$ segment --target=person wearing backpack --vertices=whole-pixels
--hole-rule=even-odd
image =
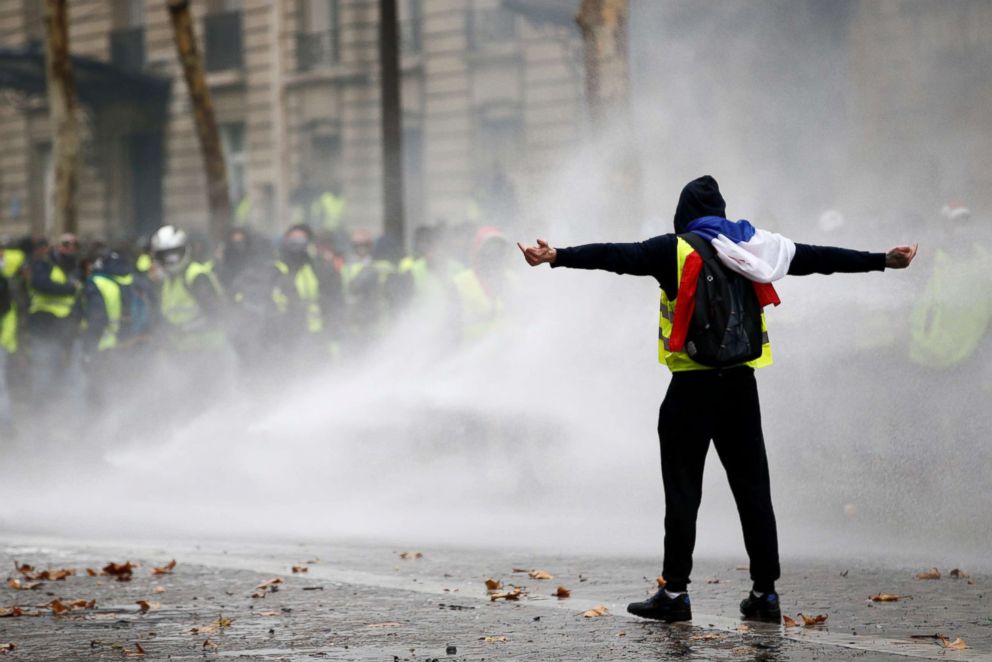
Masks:
[[[781,614],[775,583],[780,574],[776,527],[754,370],[772,364],[771,347],[762,307],[779,302],[771,282],[786,275],[854,273],[906,268],[916,255],[916,246],[898,246],[883,254],[839,248],[798,244],[778,234],[756,229],[748,221],[729,221],[717,181],[709,175],[691,181],[682,190],[674,218],[675,232],[634,243],[603,243],[556,249],[540,238],[536,246],[518,245],[531,267],[546,263],[556,267],[605,270],[620,274],[656,277],[661,287],[661,314],[659,328],[659,358],[673,375],[660,410],[658,429],[666,507],[663,571],[665,586],[647,600],[628,604],[630,614],[670,622],[692,620],[688,593],[705,458],[711,439],[727,474],[741,519],[753,588],[739,607],[744,618],[779,621]]]

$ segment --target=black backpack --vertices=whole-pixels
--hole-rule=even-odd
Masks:
[[[710,242],[692,232],[679,235],[702,257],[702,267],[698,275],[694,309],[686,337],[685,351],[692,360],[709,367],[720,368],[741,364],[759,358],[762,353],[763,336],[761,320],[762,311],[752,281],[726,268],[720,263]]]

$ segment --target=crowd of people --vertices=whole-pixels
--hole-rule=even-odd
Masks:
[[[143,245],[113,245],[97,240],[81,242],[74,234],[62,234],[54,244],[39,236],[4,240],[0,249],[0,344],[0,427],[16,431],[19,421],[50,408],[106,402],[120,389],[121,376],[140,372],[165,355],[184,385],[206,394],[212,376],[225,364],[247,380],[297,369],[346,364],[374,349],[408,313],[428,315],[442,346],[451,347],[481,339],[500,324],[509,276],[510,242],[495,228],[465,224],[422,226],[414,230],[409,254],[390,236],[377,237],[361,227],[345,234],[316,235],[308,225],[298,223],[274,239],[244,226],[234,227],[217,247],[175,225],[162,226]]]

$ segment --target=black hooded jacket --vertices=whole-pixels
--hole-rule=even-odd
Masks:
[[[677,234],[683,234],[691,221],[704,216],[726,216],[726,206],[717,182],[713,177],[706,175],[692,181],[682,189],[674,218],[675,233],[660,235],[641,242],[627,243],[598,243],[558,249],[554,267],[607,270],[622,275],[654,276],[671,300],[677,295]],[[885,254],[796,243],[796,251],[788,271],[790,275],[853,273],[885,270]]]

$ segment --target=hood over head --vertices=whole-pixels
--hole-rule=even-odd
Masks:
[[[680,234],[686,232],[688,224],[695,219],[706,216],[726,217],[726,205],[723,197],[720,192],[718,182],[711,176],[705,175],[690,182],[684,187],[680,195],[674,218],[675,231]]]

